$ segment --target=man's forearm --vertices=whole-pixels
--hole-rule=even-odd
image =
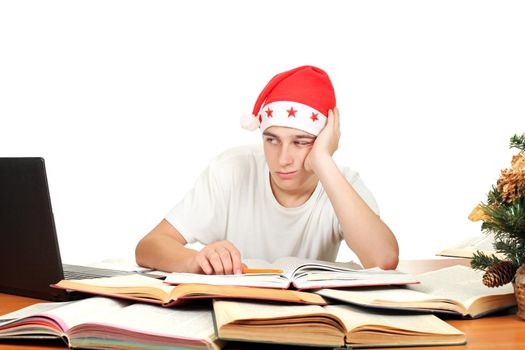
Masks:
[[[189,271],[188,263],[197,253],[197,251],[187,248],[182,245],[175,239],[169,236],[156,237],[154,238],[146,236],[138,244],[135,252],[137,264],[147,267],[168,272],[196,272],[194,271]]]
[[[397,266],[399,253],[397,241],[389,228],[368,206],[343,175],[331,157],[327,157],[317,164],[315,171],[324,188],[331,202],[343,231],[345,240],[349,246],[357,255],[365,267],[377,266],[386,269],[393,269]]]

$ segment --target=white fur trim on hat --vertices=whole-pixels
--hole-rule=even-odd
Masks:
[[[273,126],[281,126],[293,128],[305,131],[316,136],[318,135],[325,125],[327,121],[327,116],[307,105],[301,103],[290,101],[276,101],[263,106],[260,112],[262,118],[261,127],[260,126],[262,132],[267,128]]]
[[[252,131],[256,130],[260,125],[259,118],[251,114],[246,113],[241,116],[241,118],[240,123],[242,128],[247,130]]]

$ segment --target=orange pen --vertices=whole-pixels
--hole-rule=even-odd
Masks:
[[[277,269],[272,269],[254,268],[243,268],[242,271],[243,274],[256,273],[283,273],[283,270]]]

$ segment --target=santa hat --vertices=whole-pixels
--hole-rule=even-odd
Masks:
[[[260,94],[254,106],[252,115],[244,116],[241,122],[242,127],[248,130],[255,130],[258,126],[262,131],[271,126],[281,126],[299,129],[317,136],[325,125],[328,117],[328,111],[336,106],[335,92],[329,77],[322,69],[312,66],[303,66],[278,74],[272,78]]]

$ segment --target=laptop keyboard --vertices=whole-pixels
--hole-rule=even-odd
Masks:
[[[97,268],[86,266],[77,265],[63,264],[64,276],[65,279],[85,279],[116,276],[133,274],[134,272],[116,270]]]

